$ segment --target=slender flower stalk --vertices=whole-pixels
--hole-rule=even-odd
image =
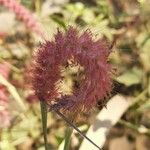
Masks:
[[[30,11],[28,10],[18,2],[15,0],[0,0],[0,5],[1,5],[7,8],[11,11],[15,13],[17,18],[23,21],[27,28],[28,28],[32,31],[41,36],[43,35],[43,33],[42,28],[40,24]]]
[[[71,137],[73,130],[72,128],[68,127],[66,130],[65,139],[64,150],[69,150],[70,145],[71,141]]]
[[[45,146],[45,150],[48,150],[47,137],[47,106],[45,102],[41,101],[40,105],[41,103],[41,114],[43,129],[44,136],[44,140],[45,144],[44,142]]]

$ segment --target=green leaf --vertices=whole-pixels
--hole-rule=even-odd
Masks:
[[[65,22],[63,21],[64,20],[59,17],[60,16],[53,15],[52,14],[51,19],[65,29],[67,28]]]
[[[118,82],[123,84],[127,86],[136,85],[134,84],[139,84],[141,80],[142,76],[142,71],[137,69],[138,68],[134,68],[134,69],[128,71],[123,74],[116,79]]]

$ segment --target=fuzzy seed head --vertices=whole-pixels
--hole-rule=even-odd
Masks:
[[[70,26],[67,31],[63,32],[58,29],[57,33],[55,35],[53,40],[47,41],[39,46],[39,49],[35,52],[32,65],[31,74],[31,79],[34,90],[36,94],[40,100],[44,100],[52,107],[56,109],[61,109],[66,110],[70,112],[72,111],[77,112],[90,110],[94,106],[98,100],[102,100],[110,93],[112,85],[111,75],[112,71],[112,66],[108,62],[108,57],[111,51],[108,47],[108,44],[104,40],[98,39],[94,39],[94,36],[90,30],[80,32],[77,28]],[[71,94],[62,94],[55,84],[61,79],[66,77],[62,77],[62,72],[60,68],[67,68],[68,62],[75,64],[80,68],[75,74],[82,74],[80,78],[76,83],[77,86],[74,86]]]

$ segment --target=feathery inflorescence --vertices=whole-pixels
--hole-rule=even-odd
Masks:
[[[112,67],[110,63],[108,63],[108,57],[111,51],[108,47],[108,44],[104,40],[98,39],[94,39],[94,36],[90,30],[86,30],[81,32],[76,28],[70,26],[65,33],[59,30],[56,34],[54,40],[50,41],[46,41],[46,42],[40,45],[39,49],[35,52],[33,60],[31,72],[31,76],[32,84],[36,94],[40,100],[44,100],[53,108],[66,110],[70,112],[72,111],[76,112],[85,111],[89,110],[96,104],[97,100],[101,100],[105,98],[111,90],[112,83],[111,76],[112,71]],[[59,91],[55,86],[57,81],[61,78],[60,66],[65,66],[68,60],[73,60],[78,64],[84,68],[84,77],[78,86],[73,89],[73,93],[70,95],[60,95]]]
[[[7,8],[11,11],[15,13],[17,18],[23,21],[27,28],[28,28],[32,31],[41,36],[43,35],[42,26],[40,24],[35,18],[32,13],[23,6],[18,2],[15,0],[0,0],[0,5],[2,5]]]

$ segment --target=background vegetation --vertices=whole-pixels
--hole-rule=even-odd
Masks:
[[[108,134],[104,147],[104,149],[114,150],[118,149],[133,150],[150,150],[150,18],[150,0],[85,0],[81,1],[71,0],[20,0],[21,4],[34,13],[41,24],[47,38],[51,38],[57,27],[65,29],[69,25],[78,26],[82,30],[88,27],[97,35],[107,39],[113,47],[113,52],[111,55],[110,60],[113,65],[115,70],[114,87],[110,98],[116,95],[120,94],[129,99],[130,106],[114,127],[112,127]],[[44,149],[39,102],[38,101],[30,87],[26,81],[28,80],[28,68],[33,52],[36,48],[41,40],[41,37],[34,33],[33,28],[28,28],[24,25],[25,23],[15,16],[14,12],[1,5],[0,8],[0,96],[0,150],[40,150]],[[63,120],[53,113],[48,113],[48,135],[49,149],[54,150],[58,148],[64,138],[66,125]],[[100,109],[98,105],[90,114],[83,114],[78,121],[79,128],[84,132],[87,132],[89,126],[93,123],[93,118],[99,113]],[[71,150],[79,149],[81,142],[81,138],[76,132],[72,138]],[[5,103],[1,102],[3,98],[6,99]],[[121,106],[117,106],[118,110]]]

